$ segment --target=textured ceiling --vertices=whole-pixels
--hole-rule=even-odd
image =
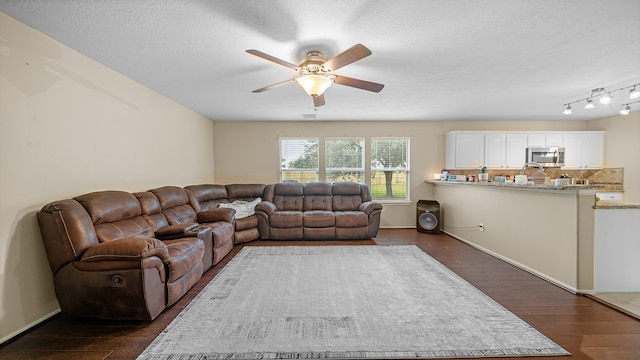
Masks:
[[[385,84],[380,94],[335,84],[325,92],[326,105],[317,109],[317,120],[543,120],[590,119],[616,114],[622,102],[629,102],[625,94],[619,92],[611,105],[587,111],[576,105],[572,117],[562,115],[563,103],[587,97],[591,89],[602,87],[612,90],[640,82],[640,0],[410,0],[368,1],[234,0],[222,1],[200,0],[0,0],[1,11],[94,59],[214,120],[302,120],[305,114],[315,114],[312,101],[295,82],[255,95],[252,90],[294,77],[295,71],[245,53],[245,49],[256,49],[295,64],[309,50],[321,50],[328,58],[360,42],[373,51],[371,56],[338,70],[337,74]],[[631,108],[638,111],[640,103]]]

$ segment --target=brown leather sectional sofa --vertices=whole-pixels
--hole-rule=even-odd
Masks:
[[[382,205],[372,201],[368,186],[354,183],[270,184],[193,185],[185,187],[167,186],[135,193],[114,190],[95,192],[46,204],[37,215],[49,263],[54,276],[55,291],[63,312],[84,317],[110,319],[153,319],[183,296],[201,278],[203,272],[226,256],[235,244],[260,239],[363,239],[375,237],[379,227]],[[251,207],[251,212],[239,211]]]

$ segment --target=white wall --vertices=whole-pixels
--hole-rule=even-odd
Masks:
[[[213,122],[189,110],[5,15],[0,13],[0,168],[0,342],[59,310],[52,285],[52,275],[47,262],[35,214],[47,202],[98,190],[112,189],[138,191],[169,184],[181,186],[196,183],[213,181]]]
[[[484,250],[568,289],[576,290],[579,286],[578,277],[579,256],[578,199],[576,191],[560,191],[530,190],[489,186],[448,183],[438,183],[427,185],[433,187],[435,196],[441,205],[441,221],[445,231]],[[484,223],[484,232],[476,227],[479,223]],[[595,192],[591,192],[592,204],[595,200]],[[591,290],[590,284],[585,284],[587,290]]]
[[[624,167],[624,190],[623,199],[624,201],[640,203],[640,162],[637,155],[640,154],[640,109],[625,116],[618,115],[595,120],[589,122],[589,130],[606,130],[605,141],[605,163],[606,167]]]

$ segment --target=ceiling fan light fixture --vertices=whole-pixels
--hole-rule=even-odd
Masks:
[[[332,79],[323,75],[311,74],[309,75],[304,75],[297,78],[295,80],[305,91],[308,95],[313,96],[317,96],[322,95],[327,88],[333,83]]]

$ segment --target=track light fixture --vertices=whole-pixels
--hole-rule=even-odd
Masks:
[[[627,115],[630,113],[631,109],[631,104],[640,103],[640,99],[639,101],[632,102],[620,105],[624,108],[619,111],[619,113],[622,115]]]
[[[632,85],[626,86],[612,91],[608,91],[604,88],[596,88],[591,91],[591,95],[585,98],[570,102],[564,104],[565,108],[562,114],[568,115],[572,114],[572,109],[571,105],[577,103],[587,101],[583,108],[588,110],[596,108],[595,107],[594,99],[597,99],[599,104],[606,105],[611,103],[614,98],[612,94],[618,92],[629,89],[629,99],[633,100],[640,98],[640,82]],[[629,113],[630,109],[629,105],[640,101],[637,101],[621,105],[624,107],[620,112],[621,114],[626,115]]]

